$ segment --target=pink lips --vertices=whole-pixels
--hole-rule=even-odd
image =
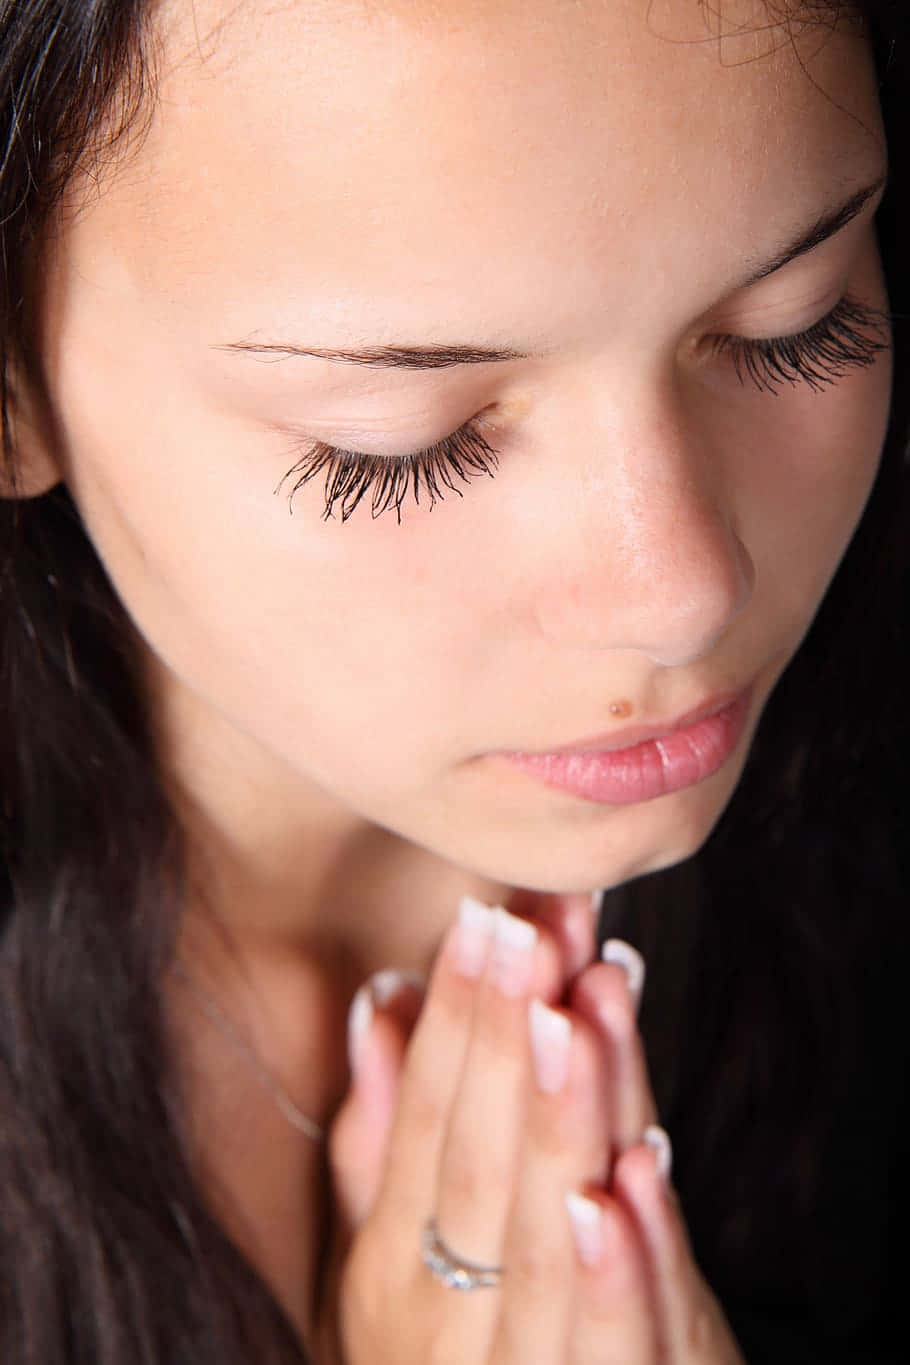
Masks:
[[[702,782],[719,770],[733,753],[743,733],[749,710],[750,690],[705,715],[682,721],[664,733],[655,734],[622,748],[595,747],[573,748],[545,754],[525,753],[506,753],[502,757],[547,784],[589,801],[607,804],[625,804],[646,801]]]

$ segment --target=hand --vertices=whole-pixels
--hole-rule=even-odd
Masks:
[[[655,1115],[626,972],[619,965],[597,962],[570,979],[579,959],[579,938],[555,912],[536,926],[514,916],[473,910],[443,942],[418,1019],[413,991],[378,1011],[360,1041],[354,1083],[330,1137],[341,1218],[336,1299],[328,1310],[338,1333],[326,1330],[319,1359],[353,1365],[683,1365],[741,1365],[742,1358],[692,1258],[674,1197],[659,1168],[663,1147],[653,1145]],[[497,1286],[462,1294],[440,1283],[422,1262],[422,1231],[432,1215],[447,1245],[473,1262],[505,1268]]]

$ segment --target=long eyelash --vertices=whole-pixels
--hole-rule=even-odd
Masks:
[[[276,494],[290,477],[295,480],[288,494],[289,504],[300,489],[319,475],[325,472],[323,521],[331,519],[338,505],[342,523],[346,522],[367,494],[371,493],[371,512],[374,520],[389,508],[395,508],[398,524],[402,518],[402,507],[410,491],[419,506],[423,495],[429,509],[445,497],[445,489],[463,498],[461,485],[482,474],[492,477],[498,465],[498,454],[470,422],[451,435],[422,451],[399,457],[381,457],[344,450],[318,442],[286,473],[276,489]]]
[[[719,337],[715,349],[730,354],[740,383],[750,382],[761,392],[778,393],[782,385],[804,382],[816,391],[838,381],[852,368],[870,366],[879,354],[889,348],[889,320],[887,316],[844,297],[828,315],[803,332],[778,338],[752,339],[737,337]]]

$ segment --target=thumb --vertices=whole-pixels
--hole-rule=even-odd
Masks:
[[[329,1134],[329,1155],[337,1203],[343,1228],[349,1237],[369,1213],[379,1192],[388,1144],[397,1106],[399,1084],[407,1045],[423,1001],[425,982],[415,974],[387,969],[374,975],[361,986],[354,998],[348,1015],[348,1037],[351,1086]]]

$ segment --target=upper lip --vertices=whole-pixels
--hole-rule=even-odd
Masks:
[[[548,749],[516,751],[526,756],[533,754],[539,756],[546,755],[621,751],[649,741],[659,740],[708,718],[723,710],[745,694],[746,688],[715,695],[669,721],[656,721],[609,731],[600,735]]]

